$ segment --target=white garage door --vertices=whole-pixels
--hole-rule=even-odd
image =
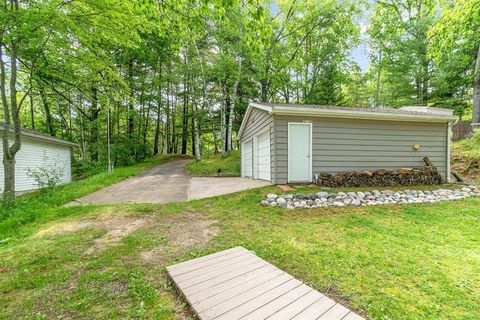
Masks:
[[[250,177],[250,179],[253,175],[253,147],[252,140],[242,143],[242,176],[245,177]]]
[[[258,136],[258,179],[270,181],[271,180],[270,173],[271,169],[270,148],[270,132],[268,131]]]

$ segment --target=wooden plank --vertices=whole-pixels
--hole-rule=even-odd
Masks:
[[[183,262],[178,265],[167,267],[167,271],[177,287],[182,291],[186,299],[201,320],[219,320],[242,319],[247,320],[268,319],[272,320],[289,319],[332,319],[359,320],[363,318],[320,293],[276,267],[243,248],[238,247],[189,261]]]
[[[185,289],[190,288],[203,283],[209,283],[215,279],[220,278],[224,276],[228,276],[232,274],[236,274],[238,272],[242,272],[251,265],[257,265],[262,264],[262,261],[258,261],[257,259],[249,259],[236,264],[235,266],[227,266],[213,272],[210,272],[200,276],[190,279],[184,281],[180,283],[177,283],[180,288]]]
[[[231,258],[234,256],[246,255],[247,253],[245,251],[241,250],[237,250],[234,252],[230,252],[229,254],[225,255],[217,256],[211,259],[195,262],[197,263],[188,264],[184,265],[180,268],[174,269],[176,270],[171,270],[167,269],[172,276],[176,276],[209,266],[213,264],[222,262]]]
[[[350,311],[350,310],[343,306],[337,303],[320,317],[319,316],[318,320],[340,320],[344,318]]]
[[[248,320],[265,319],[287,306],[293,303],[300,298],[304,296],[313,290],[313,289],[306,285],[303,284],[264,305],[243,317],[242,319]]]
[[[237,307],[244,305],[244,304],[273,289],[292,281],[293,285],[297,283],[295,279],[288,274],[284,273],[268,282],[247,292],[214,306],[199,313],[200,319],[212,319],[225,313]]]
[[[231,287],[228,289],[214,295],[195,304],[195,308],[200,312],[219,304],[225,301],[240,295],[246,293],[251,290],[260,286],[267,285],[269,281],[271,281],[277,277],[285,273],[280,270],[272,270],[269,272],[265,273],[260,276],[250,280],[251,281],[246,281],[236,286]]]
[[[335,301],[332,300],[327,297],[322,297],[314,303],[305,309],[294,317],[291,319],[300,320],[305,320],[316,319],[319,317],[331,308],[336,304]]]
[[[200,276],[210,272],[212,272],[222,268],[226,266],[233,265],[243,261],[256,258],[256,256],[252,253],[248,254],[244,254],[236,256],[230,257],[232,258],[226,260],[222,260],[221,262],[210,265],[203,268],[196,269],[192,271],[178,275],[176,277],[176,282],[180,283],[186,280]]]
[[[183,288],[187,288],[210,279],[232,272],[236,270],[241,269],[251,264],[260,262],[254,257],[247,257],[247,258],[237,262],[232,265],[230,264],[225,264],[217,268],[217,264],[213,267],[202,269],[203,274],[198,275],[195,277],[191,277],[185,278],[180,281],[175,280],[179,286]]]
[[[248,283],[256,278],[261,276],[265,274],[269,274],[278,270],[283,273],[281,270],[271,265],[265,265],[264,267],[251,271],[233,279],[223,282],[214,286],[210,287],[206,290],[198,292],[189,296],[189,300],[193,303],[197,303],[214,296],[222,293],[225,291],[245,283]]]
[[[237,277],[250,271],[258,269],[266,265],[267,263],[263,261],[259,261],[249,265],[242,269],[238,269],[230,273],[222,275],[223,276],[216,277],[210,281],[201,283],[182,289],[185,294],[190,294],[198,292],[206,289],[211,287],[215,285]]]
[[[351,311],[341,320],[363,320],[363,318],[357,314],[352,311]]]
[[[279,320],[290,319],[297,315],[314,303],[325,296],[317,291],[313,290],[305,295],[298,299],[295,303],[291,303],[269,317],[267,318],[270,320]]]
[[[300,281],[296,279],[292,279],[274,288],[245,302],[239,306],[235,308],[231,309],[227,312],[215,317],[216,320],[224,320],[239,319],[250,313],[253,310],[255,310],[277,298],[298,287],[302,285]]]

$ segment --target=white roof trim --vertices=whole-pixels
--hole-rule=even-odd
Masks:
[[[80,146],[76,143],[50,136],[31,130],[22,128],[21,131],[21,135],[22,137],[26,137],[32,139],[43,141],[46,141],[50,143],[56,144],[73,147],[77,147]],[[3,122],[0,122],[0,131],[3,131],[5,126]],[[13,125],[11,125],[10,128],[10,134],[14,133],[13,129]]]
[[[268,112],[271,113],[273,109],[271,106],[267,106],[259,103],[250,103],[249,106],[250,108],[250,106],[255,107],[257,108]]]
[[[296,107],[274,106],[274,107],[271,113],[281,115],[306,115],[339,118],[367,119],[378,120],[405,121],[416,121],[414,120],[425,122],[448,122],[455,121],[459,118],[455,116],[451,116],[428,114],[413,114],[381,112],[369,112],[349,110],[344,110],[330,109],[332,110],[322,109],[306,108]]]
[[[242,121],[241,126],[237,135],[237,140],[240,141],[248,119],[250,116],[251,111],[252,113],[252,108],[254,107],[268,112],[271,113],[273,108],[269,106],[267,106],[257,103],[250,103],[244,116]]]

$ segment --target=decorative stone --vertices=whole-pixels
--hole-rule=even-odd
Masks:
[[[354,199],[351,203],[351,205],[356,206],[358,206],[362,204],[360,200],[356,199]]]
[[[270,204],[268,201],[264,200],[262,200],[260,204],[263,206],[269,206]]]
[[[323,198],[327,198],[329,196],[328,192],[318,192],[316,195],[317,197],[321,199]]]
[[[305,195],[301,194],[294,195],[286,194],[278,196],[275,194],[268,194],[266,198],[259,203],[263,206],[270,206],[290,209],[297,208],[313,208],[331,206],[344,206],[348,205],[357,206],[369,206],[391,204],[404,204],[433,203],[445,201],[451,201],[464,199],[470,197],[480,197],[480,190],[474,186],[470,186],[459,189],[446,189],[428,190],[424,191],[420,190],[408,190],[400,191],[384,190],[380,191],[376,190],[363,192],[350,192],[346,193],[342,192],[334,193],[320,192],[316,194]]]

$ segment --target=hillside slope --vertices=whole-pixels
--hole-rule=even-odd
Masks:
[[[458,173],[465,181],[473,183],[478,184],[480,183],[480,130],[473,137],[454,142],[452,146],[452,150],[451,163],[452,172]]]

